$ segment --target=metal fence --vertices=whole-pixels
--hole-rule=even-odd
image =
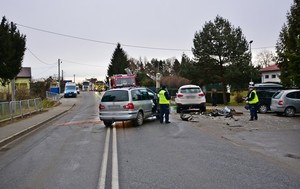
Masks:
[[[46,98],[47,98],[54,101],[58,101],[60,99],[60,95],[59,94],[47,91],[46,92]]]
[[[34,98],[36,99],[23,100],[19,101],[1,102],[0,103],[0,121],[2,121],[12,119],[18,117],[22,117],[25,115],[31,114],[31,113],[35,112],[40,111],[43,109],[42,102],[41,98]]]

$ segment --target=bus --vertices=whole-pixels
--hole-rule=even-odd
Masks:
[[[89,90],[90,86],[90,82],[88,81],[83,81],[82,86],[82,91],[89,91],[90,89]]]

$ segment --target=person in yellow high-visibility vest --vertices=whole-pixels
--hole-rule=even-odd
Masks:
[[[170,107],[170,99],[171,99],[169,94],[168,91],[167,91],[165,86],[162,86],[161,90],[159,92],[159,97],[160,113],[160,123],[163,123],[164,119],[166,124],[170,123],[169,119]]]
[[[256,91],[254,87],[254,86],[250,85],[252,86],[249,86],[249,91],[247,100],[248,100],[250,112],[250,120],[248,121],[253,121],[254,119],[256,120],[258,119],[257,112],[257,104],[259,101]]]

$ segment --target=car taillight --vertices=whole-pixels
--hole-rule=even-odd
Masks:
[[[123,106],[123,108],[129,110],[133,110],[134,108],[134,104],[132,103],[128,103],[128,104]]]
[[[99,110],[101,110],[105,109],[105,106],[101,104],[99,104]]]
[[[177,98],[178,96],[179,98],[185,96],[182,94],[176,94]]]
[[[200,98],[201,97],[204,97],[205,96],[203,92],[199,93]]]
[[[278,105],[282,106],[284,103],[284,101],[283,100],[279,100],[278,103]]]

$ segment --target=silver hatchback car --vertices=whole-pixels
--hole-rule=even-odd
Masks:
[[[295,115],[295,113],[299,113],[300,111],[300,90],[298,89],[292,89],[288,90],[283,90],[278,93],[275,93],[273,97],[272,98],[270,109],[278,114],[278,115],[285,114],[285,115],[290,117]]]
[[[125,121],[132,120],[135,126],[139,126],[143,124],[144,120],[149,117],[153,116],[153,105],[154,107],[153,101],[150,96],[147,88],[141,87],[136,88],[122,88],[112,89],[105,92],[102,97],[100,101],[99,108],[99,117],[104,123],[106,127],[110,127],[114,122],[119,121]]]

